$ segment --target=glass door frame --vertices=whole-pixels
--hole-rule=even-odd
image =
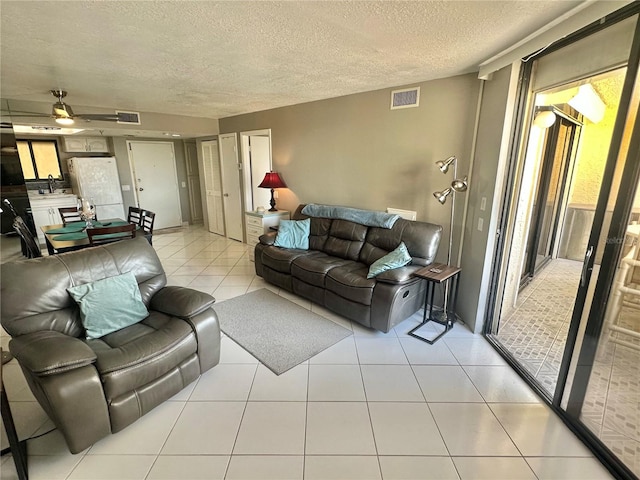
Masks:
[[[496,334],[498,326],[494,319],[500,317],[500,302],[504,293],[504,286],[500,281],[506,255],[508,259],[509,225],[513,211],[512,193],[518,185],[518,163],[512,160],[508,167],[502,202],[503,208],[499,223],[490,286],[483,330],[483,335],[507,362],[554,411],[576,435],[582,439],[598,459],[618,478],[632,479],[636,476],[578,418],[597,348],[610,286],[616,269],[616,261],[623,245],[615,242],[608,242],[605,247],[600,271],[578,359],[578,368],[573,379],[567,410],[560,408],[581,323],[572,318],[555,392],[552,398],[537,381],[492,335]],[[612,14],[603,22],[596,22],[561,40],[544,51],[530,57],[522,64],[515,113],[515,121],[509,146],[509,159],[519,159],[519,150],[529,141],[523,134],[531,117],[529,91],[534,61],[542,56],[557,50],[632,16],[637,15],[634,37],[627,65],[627,70],[615,126],[613,132],[589,242],[595,248],[602,233],[602,223],[612,184],[632,95],[640,62],[640,4],[634,2]],[[640,175],[640,115],[636,120],[626,159],[619,161],[626,161],[608,234],[608,238],[622,238],[634,198],[624,198],[624,193],[635,187]],[[595,255],[591,255],[585,265],[585,286],[589,285]],[[575,304],[580,306],[580,317],[585,304],[587,289],[580,287]]]

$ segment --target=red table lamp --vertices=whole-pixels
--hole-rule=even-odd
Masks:
[[[260,188],[267,188],[271,189],[271,198],[270,203],[271,207],[268,211],[277,211],[276,206],[275,208],[276,203],[274,197],[274,188],[287,188],[287,186],[283,180],[282,180],[277,172],[272,171],[265,174],[263,181],[257,186]]]

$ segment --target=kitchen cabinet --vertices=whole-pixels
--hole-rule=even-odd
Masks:
[[[70,153],[82,152],[103,153],[110,153],[107,137],[86,137],[64,136],[62,140],[64,151]]]
[[[58,208],[63,207],[77,207],[77,197],[73,194],[54,194],[52,195],[30,195],[30,201],[32,214],[38,237],[38,241],[42,244],[45,243],[44,235],[41,230],[41,226],[45,225],[58,224],[63,223],[59,213]]]
[[[269,232],[271,227],[275,227],[279,224],[281,220],[288,220],[290,217],[290,211],[279,210],[274,212],[267,211],[263,212],[254,212],[256,211],[245,212],[245,225],[247,244],[250,245],[249,256],[250,260],[254,262],[254,248],[257,243],[259,243],[259,237],[265,233]]]

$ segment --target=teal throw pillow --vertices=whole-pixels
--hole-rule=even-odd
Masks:
[[[308,250],[309,248],[309,241],[310,225],[311,219],[306,219],[304,220],[282,220],[279,225],[274,245],[275,246],[286,248]]]
[[[107,334],[137,323],[148,316],[148,311],[142,300],[139,288],[135,276],[131,271],[120,275],[106,278],[90,283],[68,288],[69,293],[79,306],[82,323],[86,330],[86,338],[91,339],[99,338]]]
[[[367,278],[372,278],[388,270],[404,266],[411,262],[412,259],[403,241],[395,250],[394,250],[371,264],[368,273]]]

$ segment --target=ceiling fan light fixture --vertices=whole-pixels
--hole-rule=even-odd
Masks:
[[[57,102],[53,105],[52,114],[56,117],[61,117],[70,118],[74,116],[72,108],[68,105],[61,101]]]
[[[75,123],[74,122],[73,118],[69,117],[61,116],[55,118],[55,122],[61,125],[72,125]]]

